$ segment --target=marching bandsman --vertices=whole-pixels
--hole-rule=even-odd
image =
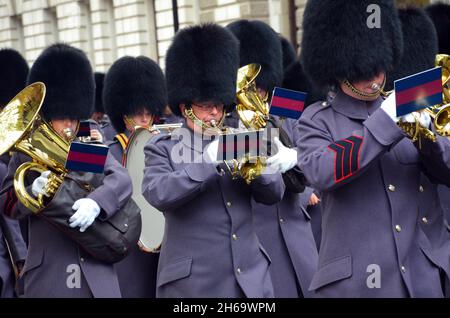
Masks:
[[[428,256],[430,260],[440,268],[443,288],[446,292],[446,296],[450,298],[450,233],[447,228],[445,222],[444,209],[448,207],[444,204],[449,200],[450,190],[447,186],[436,184],[432,178],[422,172],[419,189],[419,223],[423,231],[427,236],[429,240],[429,244],[421,247]],[[402,25],[403,41],[404,48],[401,61],[397,65],[392,71],[387,73],[386,91],[394,88],[393,81],[423,71],[433,68],[435,65],[435,58],[438,51],[438,39],[435,28],[432,22],[425,12],[422,9],[414,8],[399,9],[399,17]],[[439,201],[438,190],[441,199]]]
[[[95,95],[94,110],[91,116],[91,119],[98,123],[100,126],[104,123],[103,121],[105,113],[102,96],[104,83],[105,74],[101,72],[96,72],[94,73],[95,85]]]
[[[262,174],[249,185],[242,179],[234,179],[223,171],[227,168],[217,161],[218,140],[211,141],[212,126],[220,126],[225,112],[231,110],[236,98],[236,83],[239,60],[238,40],[229,31],[215,24],[205,24],[186,28],[178,32],[166,55],[166,74],[169,104],[174,114],[185,117],[184,127],[168,136],[157,136],[148,142],[145,149],[146,165],[142,187],[144,197],[165,215],[165,231],[160,254],[157,282],[157,297],[274,297],[269,270],[270,259],[261,246],[254,230],[251,209],[251,199],[268,204],[273,204],[280,200],[284,189],[280,174]]]
[[[13,181],[16,170],[22,163],[31,161],[29,157],[21,153],[15,153],[10,161],[0,198],[0,204],[4,209],[4,213],[13,218],[29,218],[29,248],[22,275],[24,282],[24,297],[121,297],[119,285],[114,266],[97,260],[85,252],[70,238],[39,214],[34,214],[16,197],[13,185]],[[52,127],[54,131],[64,138],[68,129],[75,132],[80,120],[89,118],[93,110],[95,85],[93,72],[87,56],[80,50],[65,44],[54,44],[44,50],[34,63],[28,77],[28,84],[40,81],[46,84],[46,95],[41,110],[41,115]],[[113,157],[108,154],[103,173],[97,176],[103,180],[87,197],[77,200],[72,206],[73,214],[67,221],[71,227],[83,232],[97,219],[106,220],[116,213],[130,198],[132,190],[131,181],[125,168],[121,167]],[[25,184],[29,193],[36,197],[40,194],[45,196],[49,173],[45,171],[40,175],[34,172],[26,175]]]
[[[436,29],[438,37],[438,53],[443,54],[450,55],[450,41],[449,37],[450,31],[450,5],[442,3],[436,3],[426,7],[426,11],[432,20]],[[450,191],[448,187],[442,185],[438,186],[439,195],[442,207],[443,208],[448,227],[450,230]]]
[[[322,195],[322,241],[319,253],[319,267],[309,288],[319,297],[443,297],[439,267],[433,261],[427,249],[429,242],[424,234],[419,216],[420,178],[422,172],[437,182],[449,184],[450,172],[448,157],[450,141],[437,135],[436,143],[423,137],[420,145],[411,141],[397,125],[394,93],[384,101],[380,95],[386,75],[401,59],[403,43],[400,22],[393,0],[378,1],[374,10],[378,13],[370,17],[373,2],[368,0],[353,2],[342,0],[315,0],[307,2],[304,15],[301,60],[305,71],[316,85],[334,87],[329,103],[316,103],[308,107],[299,119],[299,163],[309,181]],[[425,128],[431,120],[424,114],[420,114],[419,125]],[[409,121],[407,115],[402,121]]]
[[[304,104],[304,108],[318,101],[324,101],[326,98],[326,94],[322,92],[314,86],[304,72],[297,56],[291,63],[282,63],[289,66],[284,68],[282,87],[288,89],[307,93],[306,99]],[[317,248],[320,249],[321,235],[321,222],[320,199],[320,194],[309,186],[307,186],[302,194],[300,194],[301,202],[301,206],[305,208],[311,218],[311,225]],[[292,55],[283,52],[295,51],[291,44],[284,39],[282,42],[283,56],[288,56]],[[282,59],[285,61],[285,57]]]
[[[105,78],[105,74],[100,72],[94,72],[96,88],[95,91],[95,101],[94,112],[91,117],[91,119],[94,119],[100,126],[101,133],[103,137],[103,143],[107,144],[115,139],[114,138],[117,134],[111,123],[109,118],[107,117],[104,105],[103,98],[104,84]]]
[[[119,59],[110,68],[106,76],[103,96],[107,113],[115,130],[119,133],[109,145],[111,152],[119,162],[123,162],[123,156],[127,148],[128,139],[134,131],[136,126],[150,128],[155,120],[162,112],[167,105],[167,93],[165,79],[162,71],[158,64],[145,56],[133,57],[126,56]],[[159,253],[151,253],[140,250],[137,241],[130,255],[120,262],[115,264],[123,297],[155,297],[157,268]],[[135,192],[141,189],[134,189]]]
[[[0,298],[12,297],[15,295],[14,291],[14,287],[16,279],[14,269],[20,272],[26,257],[26,246],[18,221],[10,219],[0,212]],[[0,52],[0,68],[2,72],[0,79],[0,112],[16,94],[25,87],[29,68],[27,63],[20,53],[12,49],[2,49]],[[10,157],[8,153],[0,156],[0,184],[6,175]],[[0,210],[4,209],[0,205]]]
[[[253,202],[253,215],[256,232],[262,244],[269,254],[272,260],[270,271],[274,287],[275,297],[298,297],[309,296],[308,288],[317,265],[317,251],[310,223],[310,218],[305,209],[300,204],[300,195],[286,189],[282,202],[272,205],[266,205],[262,203]],[[264,22],[258,21],[239,20],[226,26],[236,35],[240,42],[240,66],[258,62],[262,68],[256,79],[256,85],[262,96],[272,92],[275,86],[280,86],[283,78],[283,63],[282,46],[279,37],[273,29]],[[283,127],[290,137],[293,137],[295,120],[286,118]]]

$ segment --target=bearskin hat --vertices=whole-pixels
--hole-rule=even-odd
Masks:
[[[285,38],[282,36],[280,36],[281,43],[282,47],[283,65],[283,70],[285,71],[292,63],[296,62],[297,58],[297,55],[293,45]]]
[[[11,49],[0,49],[0,68],[1,72],[0,81],[0,108],[4,106],[18,93],[26,86],[26,79],[28,74],[29,68],[27,63],[20,53],[15,50]]]
[[[212,101],[226,105],[226,111],[230,111],[236,100],[236,89],[237,73],[239,66],[239,42],[230,31],[216,24],[211,23],[184,28],[178,32],[167,52],[166,59],[166,76],[169,104],[172,111],[176,116],[181,116],[179,105],[183,103],[189,104],[193,102]]]
[[[356,1],[340,0],[308,0],[305,8],[303,20],[303,36],[301,48],[301,63],[305,72],[316,85],[323,86],[333,86],[345,80],[352,82],[371,79],[382,71],[386,72],[392,69],[401,58],[403,41],[398,13],[393,0],[360,0]]]
[[[307,93],[307,97],[305,103],[305,107],[311,104],[322,100],[326,100],[326,92],[321,91],[314,86],[304,72],[302,66],[299,61],[296,61],[287,68],[284,73],[284,77],[282,87],[288,89],[299,91]]]
[[[31,68],[28,76],[27,83],[30,84],[38,81],[43,82],[46,86],[46,96],[41,110],[45,120],[59,119],[70,119],[79,120],[88,119],[91,115],[93,111],[95,95],[95,84],[93,71],[90,63],[85,53],[79,49],[63,43],[57,43],[45,49],[36,60]]]
[[[439,52],[437,53],[450,55],[450,5],[441,3],[437,3],[426,7],[426,11],[431,18],[435,26],[437,32],[439,44]]]
[[[94,110],[95,112],[104,113],[105,111],[103,105],[102,93],[103,89],[104,83],[105,74],[101,72],[96,72],[94,73],[95,83],[95,101]]]
[[[252,63],[257,63],[261,65],[261,71],[256,80],[256,85],[271,93],[275,86],[280,86],[283,78],[283,57],[281,43],[279,39],[279,35],[267,24],[261,21],[238,20],[227,25],[227,28],[233,32],[240,42],[240,67]]]
[[[111,123],[117,132],[121,133],[125,131],[126,127],[122,117],[125,115],[133,115],[144,109],[153,115],[160,116],[167,104],[167,90],[164,75],[158,64],[149,58],[144,56],[134,57],[126,56],[117,60],[110,68],[105,77],[103,92],[103,101],[105,106],[105,110],[110,119]]]
[[[431,20],[423,10],[418,8],[407,8],[405,9],[399,9],[399,16],[402,25],[403,39],[403,55],[395,69],[387,73],[387,78],[385,90],[392,90],[394,87],[394,81],[401,78],[429,69],[434,67],[435,56],[438,52],[438,41],[435,28]]]

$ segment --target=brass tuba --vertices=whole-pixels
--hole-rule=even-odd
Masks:
[[[237,93],[236,93],[239,103],[236,108],[239,117],[245,126],[245,128],[258,130],[266,127],[266,124],[268,119],[269,109],[266,103],[260,98],[255,81],[261,70],[261,65],[254,63],[242,67],[238,70],[237,87]]]
[[[261,70],[261,65],[254,63],[239,68],[237,79],[237,90],[236,94],[239,103],[236,108],[239,118],[247,129],[258,130],[265,128],[267,124],[269,109],[266,103],[260,98],[255,82],[255,80]],[[241,176],[246,182],[248,184],[250,184],[252,180],[261,175],[264,165],[264,159],[261,157],[247,157],[240,162],[238,170]]]
[[[45,206],[42,194],[36,199],[28,193],[24,184],[25,173],[30,170],[38,172],[42,172],[48,170],[52,172],[49,177],[49,181],[46,187],[46,191],[50,196],[54,195],[61,184],[65,175],[68,171],[65,167],[65,162],[69,151],[70,143],[65,140],[41,117],[39,113],[45,97],[46,89],[45,85],[41,82],[36,82],[26,87],[11,100],[0,113],[0,155],[10,151],[14,151],[21,152],[31,157],[33,161],[24,163],[17,169],[14,179],[14,188],[17,196],[21,203],[34,213],[40,212]]]
[[[236,109],[240,119],[247,129],[258,130],[268,127],[278,128],[280,141],[286,146],[290,148],[294,146],[288,134],[276,123],[274,119],[269,116],[269,106],[267,102],[268,94],[261,99],[255,81],[261,70],[261,65],[254,63],[242,67],[238,70],[237,87],[237,94],[238,104]],[[248,184],[255,178],[262,173],[265,163],[265,156],[260,156],[252,158],[246,158],[239,164],[239,173]],[[306,182],[303,173],[299,171],[290,170],[282,174],[283,179],[287,188],[294,193],[299,193],[304,191]],[[271,146],[269,141],[267,152],[271,154]]]

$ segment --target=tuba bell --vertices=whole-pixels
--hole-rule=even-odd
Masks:
[[[24,184],[24,179],[25,175],[29,170],[39,172],[50,170],[49,182],[47,183],[46,190],[50,197],[54,195],[63,181],[64,175],[68,172],[64,165],[69,151],[70,143],[65,140],[41,117],[39,113],[45,97],[46,91],[45,85],[41,82],[36,82],[26,87],[11,100],[0,113],[0,155],[10,151],[21,152],[31,157],[33,161],[24,163],[17,169],[14,178],[14,187],[17,197],[21,202],[25,206],[34,213],[38,213],[45,207],[44,198],[40,194],[36,200],[28,193]]]
[[[237,79],[237,90],[236,94],[238,102],[236,110],[241,121],[247,129],[258,130],[265,128],[267,124],[269,109],[266,103],[259,95],[255,81],[261,70],[261,65],[254,63],[239,68]],[[262,173],[264,165],[264,158],[260,157],[245,157],[236,165],[233,173],[235,176],[238,172],[246,182],[248,184]]]

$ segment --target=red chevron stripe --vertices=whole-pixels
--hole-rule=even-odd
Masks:
[[[328,148],[332,150],[335,154],[334,163],[335,168],[334,175],[335,183],[341,182],[351,176],[359,170],[360,162],[360,152],[362,148],[362,144],[363,138],[358,136],[353,135],[348,138],[337,141],[334,143],[329,145]],[[338,173],[339,167],[340,169],[340,173]],[[353,163],[356,163],[354,168]],[[355,162],[355,155],[357,156]],[[346,161],[343,159],[347,157]]]

